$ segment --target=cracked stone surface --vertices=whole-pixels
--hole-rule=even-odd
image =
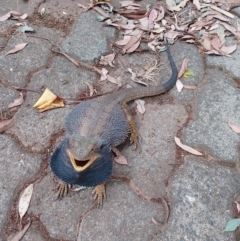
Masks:
[[[114,38],[115,29],[111,27],[103,27],[101,22],[96,21],[96,13],[91,11],[81,14],[76,23],[75,28],[71,36],[70,36],[63,41],[61,45],[64,50],[65,51],[72,56],[74,56],[84,61],[92,61],[96,58],[98,58],[103,54],[107,53],[110,49],[107,41]],[[89,25],[91,27],[89,30]]]
[[[165,184],[164,183],[173,167],[175,160],[175,142],[171,137],[176,135],[178,130],[186,120],[187,116],[185,109],[182,105],[164,104],[166,105],[150,104],[146,104],[146,112],[143,117],[135,117],[137,124],[140,138],[141,152],[135,151],[133,146],[124,148],[123,153],[128,160],[130,167],[117,165],[114,170],[117,175],[125,176],[126,175],[132,178],[135,184],[140,187],[143,192],[149,197],[162,196],[166,196]]]
[[[239,173],[226,167],[218,165],[217,163],[207,161],[202,158],[191,156],[185,157],[185,162],[173,178],[170,184],[170,202],[172,215],[171,215],[168,226],[163,235],[157,237],[153,240],[170,241],[174,240],[185,241],[189,240],[220,241],[234,240],[234,234],[230,232],[224,232],[227,222],[231,219],[232,199],[235,193],[239,191],[239,185],[240,177]]]
[[[1,165],[0,173],[1,179],[0,186],[1,190],[0,197],[0,229],[2,232],[4,222],[8,209],[7,207],[12,200],[15,192],[26,180],[32,177],[36,174],[39,169],[41,162],[41,156],[39,155],[30,153],[30,154],[22,152],[11,138],[0,134],[0,148],[1,152],[0,159],[0,167]]]
[[[236,125],[240,125],[240,110],[238,104],[240,100],[240,92],[236,87],[236,85],[232,78],[228,76],[221,71],[217,70],[209,70],[206,75],[206,82],[198,88],[197,92],[196,107],[197,107],[196,120],[189,124],[184,131],[184,140],[189,144],[207,151],[210,151],[215,157],[228,162],[236,162],[239,157],[239,153],[238,151],[240,140],[240,136],[232,131],[228,125],[228,121]]]
[[[50,49],[51,45],[48,41],[34,38],[27,37],[25,33],[19,33],[12,36],[8,43],[2,52],[0,52],[0,57],[1,79],[2,81],[8,84],[19,87],[24,87],[28,82],[28,78],[29,74],[37,70],[46,64],[51,55],[51,51]],[[33,27],[39,36],[48,38],[55,42],[56,42],[60,32],[54,31],[54,32],[50,29],[44,28],[40,28],[33,26]],[[16,54],[4,56],[9,50],[13,49],[15,45],[21,43],[28,43],[26,47],[21,51]],[[28,55],[31,53],[31,56]]]
[[[3,111],[7,109],[8,105],[14,101],[15,99],[19,97],[19,95],[17,91],[13,89],[4,87],[1,83],[0,85],[0,102],[2,110]]]
[[[207,66],[216,66],[224,68],[229,71],[230,71],[232,75],[236,78],[240,78],[240,70],[238,61],[240,58],[240,48],[238,45],[236,50],[232,55],[231,53],[231,58],[227,57],[228,56],[223,56],[219,58],[219,56],[215,56],[209,55],[206,56],[206,62]]]

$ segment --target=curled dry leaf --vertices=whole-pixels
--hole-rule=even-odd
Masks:
[[[227,46],[223,45],[221,48],[221,51],[226,55],[228,55],[232,53],[237,49],[237,45],[235,44],[231,46]]]
[[[240,133],[240,126],[235,126],[237,125],[231,124],[229,121],[228,123],[229,126],[234,132],[239,133]]]
[[[229,12],[226,11],[216,6],[208,4],[202,4],[202,6],[210,7],[211,8],[227,16],[231,18],[235,18],[235,16]]]
[[[23,15],[19,12],[15,11],[11,11],[6,14],[0,17],[0,22],[6,21],[6,20],[12,16],[19,16]]]
[[[24,100],[23,99],[23,95],[20,91],[19,93],[20,97],[18,99],[14,100],[14,102],[9,104],[8,107],[8,108],[12,108],[16,106],[18,106],[22,104]]]
[[[9,240],[11,241],[20,241],[25,234],[29,227],[31,223],[31,221],[29,221],[29,223],[25,225],[25,227],[15,235],[14,235],[12,239]]]
[[[100,81],[103,81],[107,79],[108,70],[104,68],[102,68],[101,73]]]
[[[188,66],[188,61],[185,57],[184,60],[183,59],[182,64],[178,74],[178,78],[181,78],[185,72]]]
[[[115,42],[116,44],[121,46],[122,45],[126,45],[129,41],[131,37],[129,36],[124,36],[124,39],[123,40],[119,40]]]
[[[90,92],[89,95],[90,96],[92,96],[94,91],[93,87],[94,86],[88,83],[89,82],[84,82],[88,87]]]
[[[116,156],[115,158],[114,156],[114,161],[119,164],[124,165],[130,166],[129,165],[127,160],[116,147],[113,147],[111,148],[113,152]]]
[[[33,184],[30,184],[24,191],[21,196],[19,200],[18,210],[19,212],[20,220],[22,220],[22,218],[25,214],[26,213],[30,203],[33,191]]]
[[[40,98],[34,105],[33,107],[38,109],[39,112],[41,112],[52,109],[62,107],[64,106],[63,99],[57,96],[53,93],[47,88],[46,89]]]
[[[157,220],[152,217],[151,219],[154,224],[158,226],[161,225],[158,221],[155,221]]]
[[[11,128],[14,122],[14,118],[12,118],[10,119],[1,121],[0,124],[0,133],[1,133],[10,128],[10,126]]]
[[[177,137],[175,137],[175,141],[178,146],[184,150],[192,154],[197,155],[201,155],[203,154],[199,152],[191,147],[188,146],[181,143],[180,139]]]
[[[19,44],[15,45],[15,46],[12,50],[8,51],[5,55],[6,57],[8,54],[12,54],[17,52],[20,51],[25,48],[25,46],[29,43],[23,43]]]
[[[121,88],[122,84],[121,77],[120,76],[116,78],[115,78],[109,75],[107,75],[107,80],[112,83],[115,84],[117,84],[119,88],[120,86]]]
[[[145,101],[140,99],[136,99],[138,100],[135,100],[135,102],[137,105],[137,109],[139,113],[143,115],[146,111],[145,105]]]
[[[115,53],[113,53],[105,56],[101,56],[99,63],[106,66],[108,65],[112,67],[114,67],[113,63],[111,62],[113,62],[115,57]]]
[[[238,214],[240,214],[240,204],[236,201],[233,202],[237,205],[236,206]]]
[[[176,83],[176,87],[179,93],[180,92],[181,92],[184,86],[180,80],[178,79]]]
[[[127,44],[123,47],[122,52],[125,53],[129,51],[133,46],[136,47],[133,45],[137,43],[139,46],[140,42],[141,41],[139,41],[141,37],[142,34],[137,34],[139,35],[134,36],[136,35],[131,36]],[[133,52],[136,48],[132,51]]]
[[[131,68],[129,68],[127,69],[130,74],[131,72],[131,78],[134,82],[135,81],[136,75],[137,74],[133,72]]]

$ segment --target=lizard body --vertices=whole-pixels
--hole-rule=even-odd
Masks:
[[[52,155],[50,164],[52,170],[57,177],[63,181],[70,184],[76,184],[89,187],[96,186],[95,190],[100,206],[102,203],[102,199],[105,194],[105,190],[101,188],[101,191],[98,192],[100,186],[110,177],[112,170],[112,162],[113,158],[110,147],[114,147],[124,142],[130,131],[131,135],[130,140],[137,145],[138,139],[136,127],[134,121],[129,113],[127,103],[132,100],[140,98],[158,95],[163,93],[172,88],[176,83],[178,71],[172,58],[168,45],[167,52],[172,72],[171,78],[165,83],[161,85],[152,87],[140,87],[121,90],[117,92],[80,103],[67,115],[65,126],[66,132],[66,136]]]

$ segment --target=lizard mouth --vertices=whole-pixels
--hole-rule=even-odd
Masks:
[[[74,169],[78,172],[84,171],[87,168],[97,159],[100,157],[100,156],[101,155],[97,154],[88,160],[79,160],[75,159],[73,155],[71,154],[70,150],[67,150],[67,153],[70,159],[72,165]]]

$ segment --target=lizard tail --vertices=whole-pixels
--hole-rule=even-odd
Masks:
[[[118,91],[118,100],[122,103],[126,103],[132,100],[140,98],[158,95],[163,93],[169,90],[175,85],[177,80],[178,72],[177,68],[172,58],[167,39],[165,39],[166,46],[167,46],[166,50],[171,68],[171,72],[172,72],[171,76],[169,80],[163,84],[158,86],[144,87],[139,87],[127,89],[122,90]]]

